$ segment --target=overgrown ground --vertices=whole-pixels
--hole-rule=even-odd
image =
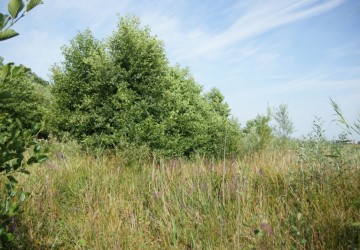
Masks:
[[[25,249],[291,249],[358,249],[359,241],[360,201],[360,168],[358,151],[352,147],[342,148],[338,157],[325,156],[325,150],[319,156],[316,145],[304,145],[296,149],[270,150],[237,159],[215,162],[205,159],[161,161],[157,159],[132,162],[119,155],[100,153],[96,155],[81,152],[75,144],[55,144],[51,145],[52,151],[46,163],[31,170],[31,175],[24,177],[24,188],[32,193],[24,206],[25,211],[21,218],[13,225],[19,237],[14,246]]]

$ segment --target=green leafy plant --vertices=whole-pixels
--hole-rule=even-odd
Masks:
[[[11,63],[4,65],[0,64],[0,72],[6,77],[10,77],[12,80],[4,80],[4,78],[0,78],[0,90],[5,93],[1,97],[9,97],[7,98],[1,98],[0,103],[1,101],[0,111],[2,114],[7,113],[13,118],[19,119],[24,129],[31,128],[33,123],[41,123],[44,119],[51,104],[51,97],[46,94],[50,91],[50,86],[45,84],[44,86],[41,81],[37,79],[35,74],[28,69],[21,65],[18,66]]]
[[[343,113],[340,107],[334,100],[330,98],[331,104],[336,114],[335,115],[339,118],[335,120],[340,124],[344,126],[344,131],[349,134],[351,135],[354,133],[360,135],[360,114],[358,115],[357,120],[352,125],[349,123],[348,122],[343,114]]]
[[[357,120],[352,124],[349,123],[343,114],[343,113],[340,107],[334,100],[330,98],[331,104],[336,114],[335,115],[339,118],[335,120],[340,124],[344,126],[343,128],[345,133],[344,137],[346,138],[346,135],[353,135],[354,133],[358,135],[360,135],[360,114],[358,114]],[[352,223],[352,227],[356,228],[358,232],[360,229],[360,221],[356,221]]]
[[[21,124],[18,119],[15,121],[16,125],[14,125],[14,121],[1,117],[0,120],[2,126],[7,125],[12,127],[10,134],[1,130],[0,145],[0,176],[1,182],[0,186],[1,190],[0,201],[0,232],[1,242],[5,242],[10,241],[14,238],[13,233],[10,227],[13,218],[22,211],[21,206],[28,194],[22,191],[17,188],[18,180],[14,177],[19,173],[29,174],[27,167],[35,163],[41,163],[48,158],[34,138],[40,130],[36,125],[31,129],[21,129]],[[29,157],[25,158],[25,155],[29,148],[33,148]]]
[[[2,90],[0,93],[1,114],[0,112],[0,175],[1,181],[0,188],[1,192],[0,197],[0,237],[3,244],[7,242],[12,241],[14,237],[12,232],[11,225],[13,218],[21,212],[21,205],[24,201],[27,194],[17,188],[18,182],[15,177],[18,173],[29,174],[27,167],[35,163],[39,163],[47,159],[47,157],[36,140],[36,135],[40,132],[40,127],[34,123],[31,128],[24,128],[22,122],[18,119],[16,114],[6,111],[5,104],[15,101],[11,91]],[[16,66],[9,64],[2,68],[1,72],[3,77],[0,81],[0,83],[9,83],[25,74],[27,69],[21,66]],[[28,149],[32,149],[32,153],[27,157],[26,156]]]
[[[0,247],[6,247],[14,238],[14,233],[15,218],[22,210],[21,205],[25,200],[27,193],[18,188],[17,174],[22,173],[29,174],[27,167],[33,164],[42,162],[48,158],[36,140],[36,135],[40,132],[40,127],[34,123],[36,117],[26,113],[26,109],[31,108],[26,102],[22,103],[24,99],[31,103],[26,97],[32,96],[26,84],[19,84],[24,80],[26,75],[29,74],[29,70],[22,65],[16,66],[12,63],[3,65],[1,59],[0,66],[0,181]],[[26,8],[23,1],[19,0],[10,0],[8,7],[9,15],[0,13],[0,41],[7,40],[19,34],[10,28],[29,11],[42,2],[34,0],[27,1]],[[23,111],[20,107],[25,106]]]

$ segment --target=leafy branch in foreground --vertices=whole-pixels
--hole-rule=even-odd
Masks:
[[[28,194],[19,189],[16,174],[21,173],[29,174],[27,167],[31,165],[45,161],[47,157],[36,140],[36,136],[40,130],[38,125],[34,124],[30,126],[34,121],[23,112],[17,112],[16,106],[22,106],[22,99],[26,99],[26,103],[31,102],[23,91],[17,92],[21,88],[20,86],[29,70],[22,65],[16,66],[12,63],[2,64],[2,58],[0,58],[0,248],[8,247],[9,242],[14,240],[14,232],[15,218],[22,211],[21,206]],[[10,0],[8,6],[8,11],[10,15],[0,13],[0,41],[9,39],[19,34],[10,28],[28,12],[43,2],[39,0],[33,0],[27,1],[26,8],[23,0]],[[28,152],[31,148],[32,152]]]
[[[18,85],[18,80],[23,78],[29,70],[22,66],[15,66],[10,63],[4,66],[0,64],[0,248],[14,239],[13,230],[12,226],[17,215],[22,211],[21,206],[28,194],[18,188],[18,182],[16,178],[17,173],[21,173],[30,174],[26,168],[31,165],[45,161],[48,157],[44,153],[41,147],[35,139],[41,128],[35,123],[29,126],[33,121],[29,121],[25,118],[23,122],[19,121],[21,117],[13,110],[9,109],[9,105],[15,105],[19,103],[18,96],[14,95],[14,91],[15,87],[11,88],[6,88],[6,86]],[[32,152],[28,153],[30,148]],[[29,155],[27,158],[25,155]]]
[[[6,40],[16,36],[19,35],[15,30],[11,29],[12,26],[22,18],[25,16],[25,13],[30,11],[38,5],[44,3],[40,0],[27,0],[26,3],[26,7],[23,0],[10,0],[8,4],[8,10],[9,14],[6,14],[0,13],[0,41]]]

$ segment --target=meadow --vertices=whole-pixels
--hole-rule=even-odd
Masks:
[[[274,148],[249,155],[215,162],[204,158],[164,160],[154,157],[130,159],[119,153],[100,152],[86,153],[75,143],[62,143],[52,142],[48,161],[31,169],[32,175],[19,177],[24,189],[31,193],[24,206],[24,212],[13,226],[18,239],[12,243],[14,248],[29,249],[359,249],[360,195],[360,169],[358,147],[310,141],[291,143],[294,145],[278,149]],[[332,152],[337,152],[341,154],[336,157]]]
[[[178,65],[172,66],[167,58],[164,45],[136,16],[120,17],[116,30],[107,39],[97,40],[89,29],[79,33],[61,50],[64,60],[51,68],[51,83],[42,79],[25,66],[0,62],[0,249],[360,249],[360,155],[358,146],[345,144],[347,137],[355,133],[360,136],[360,118],[352,125],[347,123],[338,105],[330,99],[338,121],[345,130],[339,141],[329,141],[324,138],[320,120],[314,121],[312,134],[301,139],[291,139],[294,128],[285,103],[274,110],[269,107],[267,115],[258,115],[242,125],[231,114],[230,108],[219,89],[214,88],[207,92],[195,80],[189,70]],[[10,27],[43,1],[31,0],[26,2],[10,0],[8,7],[9,15],[1,14],[0,42],[19,35]]]

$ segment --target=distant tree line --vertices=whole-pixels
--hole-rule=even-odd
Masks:
[[[104,40],[97,40],[90,30],[81,31],[62,49],[63,61],[52,67],[50,84],[22,66],[4,65],[0,59],[0,69],[11,66],[9,72],[16,72],[19,68],[25,71],[10,81],[1,81],[0,86],[4,93],[11,93],[11,99],[1,99],[2,103],[0,110],[3,118],[2,129],[10,132],[12,125],[5,125],[5,121],[18,120],[23,128],[31,128],[35,122],[44,129],[37,136],[45,139],[50,134],[61,140],[66,139],[75,140],[88,149],[143,150],[167,157],[188,157],[198,154],[213,158],[233,157],[259,151],[268,147],[275,136],[288,138],[293,131],[292,122],[288,118],[287,105],[281,106],[271,114],[258,116],[246,123],[244,129],[231,115],[230,109],[221,92],[216,87],[205,93],[200,85],[196,82],[188,69],[170,65],[165,52],[163,43],[155,36],[151,34],[149,27],[142,26],[138,17],[128,16],[119,19],[118,27],[111,36]],[[278,124],[274,129],[268,124],[273,117]]]

